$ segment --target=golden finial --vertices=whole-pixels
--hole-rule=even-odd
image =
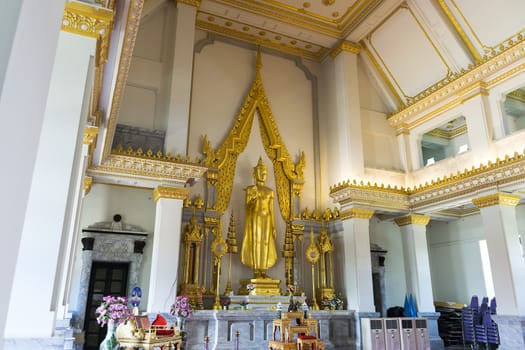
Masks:
[[[260,47],[261,46],[257,45],[257,52],[256,67],[257,73],[260,73],[260,69],[262,68],[262,64],[261,53]]]

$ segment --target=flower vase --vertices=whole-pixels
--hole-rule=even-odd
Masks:
[[[115,335],[116,329],[117,326],[113,320],[109,320],[107,324],[107,331],[106,336],[99,346],[99,350],[118,350],[119,346],[117,339]]]
[[[296,311],[295,308],[294,300],[293,295],[294,294],[290,294],[290,299],[288,309],[289,312]]]
[[[182,331],[183,331],[184,327],[184,318],[180,316],[176,316],[176,320],[177,324],[176,324],[179,330]]]

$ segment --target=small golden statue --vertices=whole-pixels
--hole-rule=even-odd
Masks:
[[[277,261],[276,240],[276,232],[274,220],[274,192],[269,188],[265,186],[267,174],[267,169],[260,157],[257,164],[254,168],[253,176],[256,184],[245,188],[245,209],[246,213],[244,236],[241,251],[241,263],[253,269],[254,278],[241,281],[241,288],[238,294],[267,295],[279,295],[280,291],[278,286],[281,281],[271,279],[267,274],[267,270],[273,266]],[[249,289],[245,286],[251,284]]]
[[[254,273],[255,278],[267,278],[267,270],[275,264],[277,260],[277,255],[275,243],[276,234],[274,222],[274,194],[272,190],[265,186],[267,171],[266,167],[263,163],[260,157],[258,163],[254,169],[254,174],[255,185],[250,186],[245,189],[246,193],[245,201],[246,217],[243,243],[241,253],[241,263],[252,268]]]

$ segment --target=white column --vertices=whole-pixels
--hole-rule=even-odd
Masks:
[[[519,196],[502,193],[498,193],[474,199],[473,203],[479,208],[484,227],[496,297],[498,307],[497,311],[499,315],[525,316],[525,266],[522,259],[519,241],[519,235],[515,207],[520,200]]]
[[[364,209],[352,208],[341,213],[341,218],[343,221],[343,238],[344,262],[340,265],[344,266],[344,285],[349,309],[361,312],[375,312],[375,307],[373,297],[373,289],[369,231],[369,221],[373,214],[373,211]]]
[[[411,171],[415,170],[413,165],[412,158],[412,154],[410,146],[409,137],[410,139],[410,134],[408,130],[404,131],[398,131],[397,138],[398,143],[398,147],[402,168],[403,170],[407,171]]]
[[[4,131],[0,140],[1,149],[10,151],[3,152],[3,163],[10,166],[11,171],[0,171],[0,182],[2,186],[0,201],[0,220],[9,234],[3,235],[0,253],[2,260],[0,271],[3,286],[0,290],[0,325],[0,340],[3,336],[6,324],[9,301],[11,295],[16,263],[23,229],[32,177],[44,115],[45,105],[49,90],[49,85],[64,6],[64,0],[51,0],[46,2],[46,16],[41,15],[42,2],[38,0],[23,0],[25,1],[6,2],[0,13],[3,28],[0,32],[0,120]],[[4,342],[0,341],[0,350]]]
[[[470,148],[472,149],[474,157],[474,164],[486,163],[487,159],[492,159],[490,149],[492,141],[492,133],[488,125],[490,111],[489,107],[488,98],[485,93],[481,93],[477,96],[472,98],[464,103],[462,111],[466,119]]]
[[[179,259],[181,240],[181,230],[183,199],[187,197],[188,191],[182,188],[175,188],[160,186],[154,190],[153,196],[156,203],[156,211],[153,241],[150,279],[147,312],[168,312],[170,306],[174,301],[179,283],[178,274]]]
[[[338,181],[344,180],[349,178],[362,179],[364,174],[364,160],[359,96],[357,56],[359,52],[358,48],[346,43],[340,46],[341,50],[337,50],[338,54],[334,58],[334,79],[336,99],[335,114],[335,119],[337,120],[338,134],[332,136],[337,139],[337,143],[333,149],[337,149],[338,157],[337,161],[339,165]]]
[[[168,112],[168,121],[165,140],[165,152],[168,153],[186,155],[187,149],[191,96],[194,42],[195,34],[196,7],[177,1],[177,9],[175,35],[175,44],[173,50],[173,60],[171,78],[171,83]]]
[[[66,216],[73,200],[70,196],[78,163],[78,157],[81,152],[83,131],[86,120],[82,120],[85,100],[90,89],[87,85],[96,47],[96,40],[61,31],[55,61],[34,170],[20,245],[7,318],[5,333],[6,338],[30,338],[49,337],[53,334],[57,296],[59,292],[60,274],[57,274],[62,242],[67,239],[68,231]],[[41,303],[28,303],[28,298],[33,298],[36,292]],[[27,320],[27,315],[31,315],[32,327],[21,327]]]
[[[400,227],[402,240],[406,282],[406,292],[413,295],[418,312],[435,312],[433,296],[426,233],[426,226],[431,218],[419,215],[410,215],[395,220],[396,224]]]

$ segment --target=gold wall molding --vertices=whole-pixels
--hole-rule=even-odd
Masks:
[[[91,176],[97,179],[112,178],[134,179],[137,181],[146,181],[160,184],[165,183],[174,185],[177,184],[183,184],[190,180],[195,180],[200,178],[204,175],[206,168],[202,166],[190,163],[178,162],[174,160],[169,161],[165,160],[152,158],[111,154],[103,160],[102,164],[98,166],[92,166],[88,168],[87,173]]]
[[[467,48],[470,54],[476,62],[480,62],[482,58],[478,51],[475,47],[473,43],[470,39],[466,34],[462,27],[444,0],[437,0],[443,12],[446,16]]]
[[[521,60],[525,57],[525,36],[519,35],[503,44],[491,56],[487,56],[477,65],[470,65],[467,69],[452,74],[450,78],[433,85],[411,100],[409,104],[405,105],[397,112],[391,115],[388,119],[389,124],[397,129],[404,125],[412,128],[462,103],[471,98],[481,95],[486,95],[488,90],[494,86],[522,72],[525,68],[525,63],[508,69],[512,65]]]
[[[87,176],[83,178],[83,184],[82,188],[85,196],[89,193],[92,187],[93,182],[93,178]]]
[[[356,1],[336,18],[327,17],[307,10],[303,7],[298,7],[275,1],[257,1],[251,0],[247,1],[233,0],[223,0],[223,2],[235,7],[244,9],[262,14],[271,18],[295,25],[336,38],[341,39],[345,38],[349,33],[353,29],[363,21],[381,2],[380,0],[368,0]]]
[[[520,154],[516,152],[513,157],[507,156],[503,159],[497,158],[495,162],[490,161],[486,164],[449,175],[408,188],[380,184],[376,184],[352,181],[346,181],[330,187],[330,196],[341,205],[357,205],[393,211],[420,210],[459,198],[463,198],[479,191],[484,191],[512,184],[525,182],[525,152]]]
[[[202,146],[205,156],[205,166],[217,169],[217,175],[213,177],[217,191],[217,198],[212,208],[223,215],[229,204],[231,195],[238,156],[244,151],[249,139],[255,114],[258,110],[259,129],[265,152],[272,162],[276,184],[277,197],[282,217],[287,221],[292,219],[292,192],[301,192],[302,188],[300,185],[304,180],[305,157],[303,152],[297,163],[293,161],[281,137],[267,98],[262,81],[260,70],[262,66],[260,51],[257,53],[256,76],[228,135],[223,143],[214,151],[208,139],[204,137]]]
[[[84,129],[83,142],[83,144],[88,145],[92,145],[95,141],[97,137],[98,133],[98,127],[95,127],[89,126]]]
[[[168,199],[172,199],[183,200],[187,198],[189,193],[188,189],[163,186],[157,186],[153,191],[153,198],[156,203],[160,198]]]
[[[126,84],[137,34],[140,23],[144,0],[130,0],[125,32],[124,38],[122,40],[123,44],[120,58],[115,86],[113,93],[111,108],[107,122],[107,127],[106,138],[104,143],[104,147],[102,151],[102,159],[104,159],[110,155],[115,131],[124,91]]]
[[[340,216],[341,220],[355,219],[359,219],[370,220],[374,214],[374,210],[365,209],[359,208],[350,208],[352,209],[345,210],[340,213]]]
[[[198,8],[196,9],[200,8],[201,2],[201,0],[176,0],[176,3],[182,3],[191,6]]]
[[[360,45],[346,41],[343,41],[329,53],[332,58],[336,58],[341,52],[348,52],[357,55],[359,54],[361,49]]]
[[[256,44],[295,56],[303,57],[315,61],[320,61],[326,54],[328,50],[318,45],[304,42],[305,48],[301,48],[297,43],[294,45],[289,44],[282,40],[283,35],[270,32],[266,29],[264,29],[264,36],[254,34],[220,26],[209,21],[197,20],[196,23],[196,27],[203,30],[219,34],[231,38],[243,41],[249,43],[256,43]],[[281,37],[281,40],[271,39],[277,36]],[[258,34],[262,29],[256,29]],[[297,39],[293,39],[292,41],[297,41]],[[306,49],[309,44],[310,48]]]
[[[410,225],[417,225],[426,226],[429,222],[430,221],[430,217],[429,216],[417,215],[413,214],[413,215],[404,216],[404,217],[397,218],[394,220],[396,224],[400,227]]]
[[[61,29],[68,32],[97,39],[97,45],[96,66],[100,66],[107,61],[110,37],[112,30],[115,12],[109,9],[91,6],[80,2],[67,2],[64,11],[62,22]]]
[[[445,130],[438,128],[434,129],[424,135],[428,135],[447,140],[451,140],[457,137],[466,133],[467,133],[467,126],[468,125],[464,124],[456,128],[451,130]]]
[[[493,206],[500,205],[511,206],[515,207],[519,202],[521,198],[520,196],[506,193],[496,193],[489,195],[472,199],[472,203],[478,208],[480,209]]]

